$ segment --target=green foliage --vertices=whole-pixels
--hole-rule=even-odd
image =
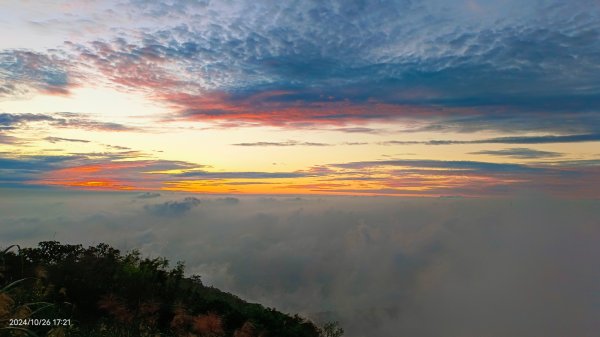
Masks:
[[[336,322],[329,322],[324,325],[322,329],[320,329],[321,337],[339,337],[343,336],[344,330],[339,326],[339,322],[335,321]]]
[[[323,329],[319,329],[311,322],[297,315],[291,316],[257,304],[248,303],[231,294],[203,285],[199,276],[185,277],[183,264],[178,262],[174,268],[169,268],[169,261],[163,258],[143,258],[137,250],[123,254],[118,250],[104,244],[86,248],[81,245],[67,245],[54,241],[47,241],[34,248],[23,248],[15,252],[9,248],[0,253],[0,332],[0,336],[24,336],[28,335],[62,337],[89,336],[120,337],[149,336],[215,336],[254,337],[264,336],[309,337],[339,337],[343,331],[339,327],[326,325]],[[8,325],[9,319],[18,317],[27,318],[70,319],[71,326],[32,326],[12,327]]]

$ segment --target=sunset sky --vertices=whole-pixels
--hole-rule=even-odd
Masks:
[[[421,1],[161,1],[139,0],[91,1],[7,0],[0,7],[0,188],[58,187],[100,190],[181,191],[202,193],[439,196],[472,196],[548,195],[575,198],[600,198],[600,3],[596,0],[552,1],[431,0]]]
[[[124,252],[135,249],[147,256],[185,262],[187,273],[201,275],[203,283],[236,294],[239,298],[319,321],[340,321],[348,337],[595,336],[600,329],[600,57],[600,0],[105,0],[0,0],[0,247],[30,247],[47,240],[89,246],[104,242]]]

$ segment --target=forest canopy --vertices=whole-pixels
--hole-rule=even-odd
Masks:
[[[246,302],[236,296],[202,284],[201,277],[197,275],[186,277],[183,263],[179,262],[172,268],[167,259],[159,257],[154,258],[144,257],[136,250],[124,253],[106,244],[100,244],[86,248],[81,245],[62,244],[56,241],[46,241],[33,248],[22,248],[13,244],[0,253],[0,336],[115,336],[212,336],[251,337],[255,336],[326,337],[342,336],[343,330],[335,323],[328,323],[322,328],[317,327],[314,323],[297,315],[289,315],[261,305]]]

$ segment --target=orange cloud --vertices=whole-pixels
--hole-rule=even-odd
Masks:
[[[236,97],[220,92],[215,92],[198,95],[178,92],[172,93],[165,93],[159,97],[170,104],[172,108],[179,111],[179,117],[185,120],[210,121],[228,121],[252,123],[263,125],[281,126],[306,123],[315,124],[343,125],[351,122],[358,123],[376,119],[382,120],[395,118],[437,115],[441,112],[450,113],[449,109],[442,110],[438,108],[391,104],[374,101],[360,102],[352,102],[348,100],[329,100],[325,99],[316,101],[292,100],[293,93],[288,91],[267,91],[244,97]],[[470,109],[463,109],[461,113],[469,113]]]
[[[302,171],[273,173],[265,172],[213,172],[201,170],[189,163],[161,161],[134,160],[130,161],[111,161],[53,169],[42,174],[36,179],[28,180],[30,184],[101,190],[164,190],[200,193],[233,194],[319,194],[342,195],[406,195],[435,196],[456,195],[473,197],[484,196],[499,196],[535,191],[563,196],[598,197],[599,168],[594,166],[533,168],[521,165],[474,162],[416,161],[385,161],[359,162],[312,167]]]

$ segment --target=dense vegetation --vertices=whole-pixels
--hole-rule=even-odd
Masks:
[[[41,242],[37,248],[21,248],[13,245],[0,253],[0,336],[78,336],[95,337],[174,336],[293,337],[341,336],[342,330],[334,324],[327,324],[322,330],[311,322],[296,315],[290,316],[258,304],[248,303],[235,296],[212,287],[204,286],[198,276],[184,277],[184,266],[180,263],[171,269],[167,260],[163,258],[142,258],[137,250],[125,254],[105,244],[87,248],[80,245],[67,245],[51,241]]]

